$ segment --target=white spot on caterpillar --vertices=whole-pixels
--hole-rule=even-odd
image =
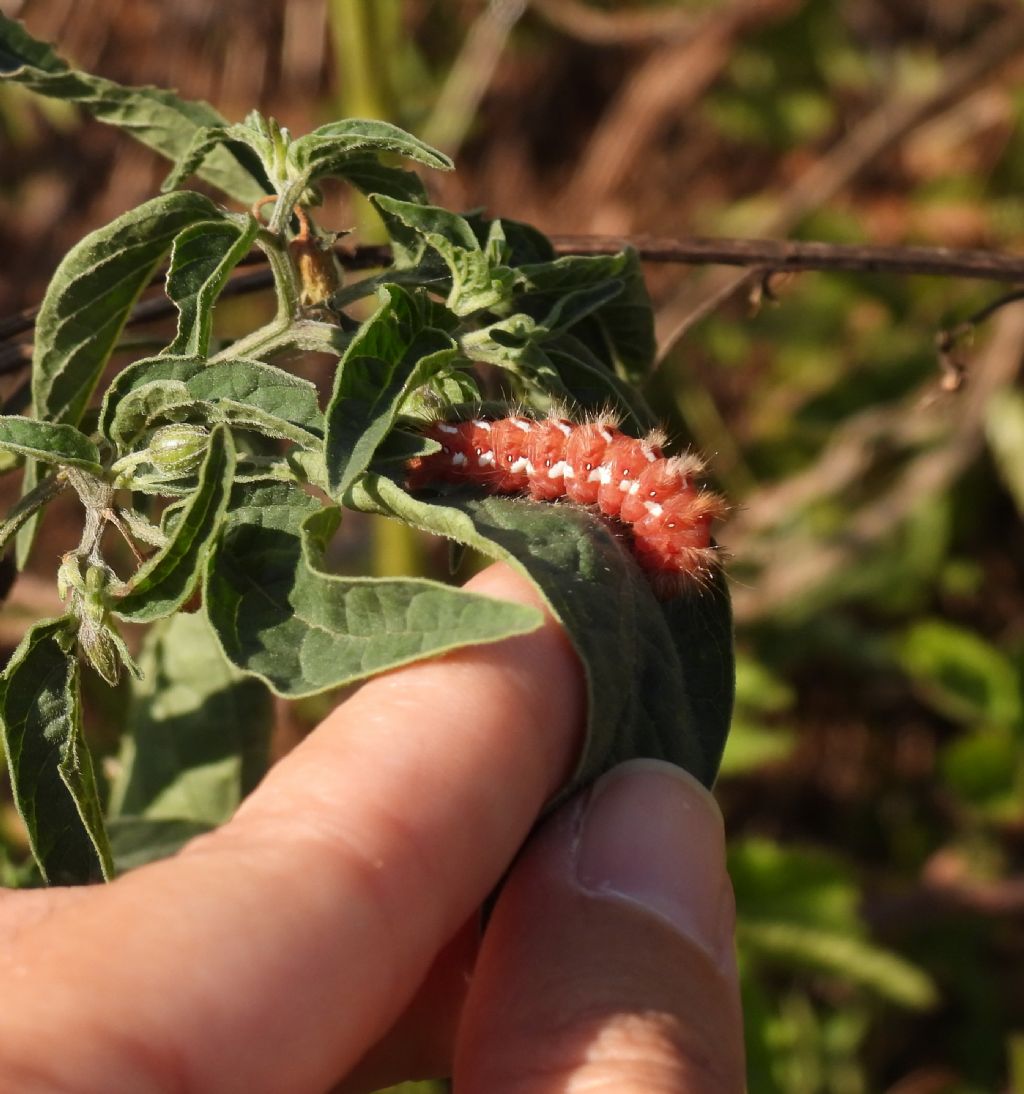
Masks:
[[[533,423],[528,420],[516,418],[510,419],[510,423],[525,433],[530,433],[532,430]]]
[[[552,423],[564,436],[569,437],[573,434],[572,425],[553,418]]]
[[[605,442],[610,444],[613,440],[613,436],[611,432],[604,426],[599,427],[599,432],[601,436],[605,441]]]
[[[635,480],[629,485],[628,492],[631,495],[635,495],[639,491],[640,485],[638,480]]]
[[[619,491],[625,493],[632,493],[631,486],[635,485],[635,481],[633,484],[629,479],[622,479],[619,483]]]
[[[564,460],[554,463],[548,471],[548,478],[553,479],[568,477],[573,477],[572,469],[570,464]]]
[[[513,473],[517,473],[525,471],[526,474],[533,474],[534,470],[533,466],[529,460],[525,457],[520,457],[510,466],[509,470]]]
[[[655,462],[658,458],[653,451],[645,446],[643,449],[644,455],[648,462]]]
[[[643,503],[645,508],[649,514],[656,517],[661,515],[663,511],[663,507],[659,504],[655,502],[648,502]]]
[[[480,467],[482,467],[494,464],[494,452],[489,450],[481,453],[478,458],[477,462]]]
[[[491,432],[491,423],[487,421],[477,419],[479,420],[473,420],[472,424],[476,427],[486,432]]]
[[[611,482],[611,467],[603,464],[593,469],[589,475],[587,481],[592,482],[597,482],[603,484],[607,484]]]
[[[467,458],[465,454],[461,452],[457,452],[452,455],[451,461],[454,466],[461,466],[467,463]]]
[[[438,423],[437,427],[440,432],[447,434],[457,434],[459,431],[458,427],[443,423]]]

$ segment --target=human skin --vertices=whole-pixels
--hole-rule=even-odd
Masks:
[[[575,766],[584,724],[584,687],[579,663],[560,627],[551,619],[536,633],[409,666],[367,683],[273,769],[225,827],[193,842],[174,858],[136,870],[103,887],[0,893],[0,1089],[24,1092],[320,1094],[323,1090],[368,1091],[401,1079],[454,1073],[457,1094],[610,1090],[620,1094],[743,1091],[743,1049],[732,937],[733,913],[720,816],[709,794],[675,768],[645,760],[622,766],[538,825],[536,819]],[[499,598],[540,604],[532,585],[500,565],[476,577],[468,587]],[[481,939],[479,909],[502,883]]]

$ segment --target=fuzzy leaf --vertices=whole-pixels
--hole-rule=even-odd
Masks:
[[[108,80],[72,69],[46,44],[31,37],[20,23],[0,14],[0,80],[9,79],[43,95],[75,103],[101,121],[124,129],[137,140],[174,161],[184,154],[197,130],[203,127],[226,124],[220,114],[206,103],[183,100],[171,92],[151,87],[125,87]],[[241,161],[224,149],[212,155],[201,173],[206,180],[240,202],[250,204],[269,190],[258,161],[251,159]]]
[[[303,177],[305,186],[327,175],[346,177],[346,168],[353,159],[360,160],[368,153],[397,155],[432,168],[446,171],[454,169],[450,158],[392,124],[378,120],[347,119],[324,125],[291,143],[288,153],[289,164],[295,175]]]
[[[413,498],[388,479],[368,476],[354,487],[348,500],[358,508],[397,516],[409,523],[510,562],[533,580],[565,627],[586,671],[589,703],[588,735],[584,753],[562,797],[620,761],[639,756],[662,758],[683,766],[708,786],[714,781],[727,734],[733,701],[733,656],[729,601],[721,576],[712,587],[659,605],[648,582],[610,526],[580,508],[490,497],[479,498],[453,494],[435,503]]]
[[[381,212],[421,236],[425,243],[437,253],[449,271],[450,289],[446,304],[456,315],[465,316],[484,310],[493,310],[510,301],[514,291],[515,276],[512,270],[498,261],[481,247],[468,221],[458,215],[437,207],[416,203],[405,202],[378,195],[374,203]]]
[[[207,355],[211,336],[214,305],[231,272],[250,249],[259,229],[257,221],[251,216],[202,222],[185,228],[174,240],[165,290],[179,310],[178,332],[172,343],[164,350],[164,354],[203,357]]]
[[[158,624],[148,636],[139,662],[145,677],[135,687],[128,715],[128,732],[123,739],[120,772],[112,788],[110,813],[117,817],[132,815],[153,820],[178,820],[214,826],[225,822],[265,773],[274,714],[270,693],[260,681],[240,675],[226,660],[204,614],[178,614]],[[166,833],[153,835],[165,840]]]
[[[323,418],[318,405],[316,387],[309,382],[268,364],[241,358],[209,363],[201,357],[158,356],[137,362],[121,372],[108,388],[100,415],[100,431],[121,447],[128,447],[159,415],[161,391],[167,395],[167,406],[186,405],[188,401],[215,405],[225,401],[231,410],[243,405],[277,422],[284,436],[288,424],[300,427],[304,436],[322,431]],[[162,390],[146,386],[158,382],[167,386]]]
[[[499,602],[423,579],[395,580],[338,577],[322,571],[323,550],[341,518],[338,509],[321,509],[318,502],[291,485],[248,487],[237,491],[224,532],[208,563],[203,603],[228,658],[242,670],[262,677],[276,693],[295,698],[358,681],[380,672],[466,645],[495,641],[534,630],[542,620],[533,608]]]
[[[33,403],[36,418],[77,424],[137,298],[181,230],[196,221],[216,219],[217,209],[207,198],[192,192],[169,194],[147,202],[87,236],[66,255],[50,283],[37,320],[32,379]]]
[[[0,679],[0,720],[15,804],[26,826],[31,850],[46,881],[51,884],[79,884],[103,880],[111,875],[111,859],[89,751],[82,735],[78,660],[71,651],[73,623],[68,617],[35,624],[18,647]]]
[[[211,544],[224,518],[233,480],[235,461],[234,445],[225,427],[217,427],[211,435],[206,456],[198,477],[198,484],[176,522],[168,543],[145,563],[132,578],[128,592],[113,604],[114,615],[136,622],[150,622],[177,611],[194,591]]]
[[[383,304],[354,338],[337,371],[333,395],[327,410],[325,447],[328,481],[332,495],[339,498],[371,463],[376,450],[391,431],[404,402],[417,389],[452,364],[458,350],[449,334],[428,325],[433,316],[430,309],[418,308],[418,300],[393,284],[382,290]]]
[[[18,416],[0,416],[0,447],[43,462],[58,465],[72,466],[96,473],[101,472],[100,457],[96,446],[74,426],[34,420]]]

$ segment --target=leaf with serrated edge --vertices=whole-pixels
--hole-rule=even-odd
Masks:
[[[198,483],[176,523],[168,543],[143,565],[132,578],[129,590],[113,604],[113,611],[118,617],[136,622],[150,622],[177,611],[194,591],[205,559],[226,512],[235,466],[234,446],[225,427],[217,427],[211,435],[206,456],[199,474]]]
[[[51,281],[37,319],[32,378],[34,415],[40,419],[77,424],[135,302],[180,231],[195,221],[217,219],[217,208],[201,194],[181,192],[152,199],[90,234],[68,252]]]
[[[211,827],[225,822],[266,772],[269,740],[274,718],[273,701],[264,683],[240,673],[225,658],[204,614],[178,614],[156,625],[148,635],[139,660],[144,679],[134,686],[117,774],[111,790],[110,815],[197,822]]]
[[[169,355],[204,356],[208,353],[212,327],[214,305],[231,272],[249,251],[260,227],[254,217],[248,216],[193,224],[178,234],[173,243],[170,264],[166,279],[166,292],[179,310],[178,332],[174,340],[163,352]]]
[[[729,604],[723,581],[661,605],[654,597],[650,585],[615,532],[595,515],[579,508],[492,497],[451,496],[434,503],[414,499],[389,479],[367,475],[352,488],[348,501],[359,509],[397,516],[415,526],[475,548],[493,558],[508,561],[533,580],[568,633],[586,672],[589,703],[588,733],[584,752],[560,799],[620,761],[639,756],[662,758],[683,766],[708,786],[713,782],[724,745],[732,710],[733,668]]]
[[[321,509],[319,503],[293,486],[279,485],[248,488],[237,497],[219,542],[207,565],[203,603],[228,658],[242,670],[260,676],[278,693],[292,698],[313,694],[466,645],[493,642],[532,631],[541,624],[541,615],[533,608],[499,601],[423,579],[400,580],[338,577],[321,570],[323,549],[341,519],[337,509]]]
[[[93,442],[72,425],[58,424],[15,416],[0,416],[0,447],[43,462],[57,465],[72,466],[97,473],[101,471],[100,456]]]
[[[24,822],[33,854],[47,883],[59,885],[97,882],[111,875],[111,859],[90,755],[82,734],[78,660],[69,649],[74,622],[66,617],[37,623],[18,646],[0,680],[0,727],[7,756],[14,802]]]
[[[122,128],[135,139],[174,161],[185,153],[197,129],[225,124],[223,117],[206,102],[182,100],[172,92],[152,87],[125,87],[111,81],[72,69],[46,44],[31,37],[20,23],[0,14],[0,80],[12,80],[39,94],[75,103],[103,122]],[[269,190],[258,161],[247,159],[243,162],[226,150],[218,150],[210,158],[200,173],[204,179],[240,202],[250,204]]]
[[[108,388],[101,410],[99,427],[102,434],[120,444],[138,435],[133,431],[138,420],[134,402],[127,407],[122,418],[119,403],[132,393],[151,383],[183,384],[190,398],[197,402],[243,404],[281,422],[297,426],[306,433],[319,433],[323,427],[323,417],[319,407],[316,387],[311,383],[273,366],[261,362],[238,358],[209,363],[201,357],[158,356],[137,362],[121,372]]]

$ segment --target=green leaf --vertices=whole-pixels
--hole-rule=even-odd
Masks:
[[[59,493],[66,485],[54,475],[49,475],[21,497],[7,513],[0,527],[0,553],[6,548],[11,539],[36,513]]]
[[[113,817],[107,824],[116,875],[121,874],[151,862],[172,856],[178,852],[191,840],[210,831],[212,826],[200,822],[174,819],[153,819],[135,816]]]
[[[382,580],[333,576],[322,570],[323,552],[341,517],[337,508],[321,509],[318,502],[291,485],[275,485],[238,489],[224,533],[208,563],[203,603],[228,658],[242,670],[262,677],[276,693],[295,698],[362,680],[377,673],[466,645],[496,641],[534,630],[542,620],[535,609],[493,600],[425,580]]]
[[[345,180],[366,196],[381,195],[405,202],[426,204],[427,194],[423,182],[414,172],[383,164],[374,156],[352,158],[345,164]],[[421,236],[408,227],[397,217],[377,206],[391,242],[392,256],[392,272],[412,269],[420,265],[428,248]],[[442,267],[435,263],[431,267],[435,272]]]
[[[78,104],[101,121],[124,129],[135,139],[173,160],[178,159],[188,148],[197,129],[225,123],[221,115],[206,103],[182,100],[171,92],[151,87],[125,87],[110,81],[71,69],[48,45],[31,37],[20,23],[0,14],[0,78],[19,83],[40,94]],[[250,205],[269,189],[258,163],[250,158],[243,162],[222,149],[212,156],[201,174],[206,180],[240,202]]]
[[[368,468],[377,449],[392,429],[403,406],[413,392],[451,365],[458,351],[450,335],[427,324],[434,318],[432,309],[421,307],[421,301],[394,284],[381,290],[382,305],[356,334],[339,366],[327,415],[325,448],[328,483],[333,497],[340,498],[354,480]]]
[[[275,423],[279,434],[307,439],[323,430],[323,417],[319,408],[316,388],[313,384],[273,366],[242,358],[230,358],[211,363],[200,357],[162,356],[138,361],[121,372],[108,388],[100,414],[100,431],[124,451],[155,423],[163,409],[203,403],[224,408],[224,419],[239,419],[250,409],[252,418],[268,424]],[[297,426],[300,432],[289,430],[288,426]],[[159,388],[147,386],[156,383],[165,385]]]
[[[63,466],[71,466],[98,474],[102,471],[99,453],[95,445],[74,426],[34,420],[18,416],[0,416],[0,447],[43,462]]]
[[[1024,724],[1020,677],[1013,663],[998,649],[976,633],[939,620],[923,620],[911,627],[897,646],[899,660],[929,703],[946,716],[967,725],[984,724],[997,727],[1018,727]]]
[[[493,558],[507,560],[533,580],[568,633],[584,667],[587,680],[589,718],[587,740],[581,760],[562,797],[620,761],[637,756],[659,757],[680,764],[708,786],[714,781],[728,729],[732,706],[733,662],[729,601],[720,576],[713,587],[660,605],[646,579],[612,528],[584,509],[492,497],[478,498],[453,494],[434,504],[412,498],[388,479],[368,475],[354,486],[348,499],[356,508],[396,516],[415,526],[475,548]]]
[[[242,217],[202,222],[191,225],[178,234],[172,246],[170,266],[166,280],[166,292],[179,310],[178,330],[175,339],[163,352],[169,355],[205,357],[208,353],[212,327],[214,305],[232,271],[251,248],[259,229],[258,223],[251,215]]]
[[[50,283],[37,320],[32,379],[34,415],[42,420],[78,423],[135,302],[180,231],[196,221],[217,218],[217,209],[208,199],[196,193],[174,193],[148,201],[87,236],[66,255]]]
[[[71,651],[73,621],[66,617],[36,624],[17,648],[0,680],[0,720],[15,804],[26,826],[31,849],[46,881],[51,884],[78,884],[102,880],[111,876],[111,861],[90,755],[82,733],[78,660]]]
[[[568,294],[595,288],[603,282],[618,281],[623,287],[581,322],[576,320],[573,330],[603,362],[625,379],[639,381],[650,371],[656,352],[653,311],[636,251],[629,249],[612,256],[566,256],[552,262],[520,267],[517,271],[526,292],[526,302],[534,309],[549,308]]]
[[[447,171],[454,167],[450,158],[392,124],[377,120],[347,119],[324,125],[310,133],[293,141],[288,150],[288,161],[292,176],[301,178],[305,187],[326,176],[346,177],[347,168],[354,159],[360,164],[368,153],[396,155],[432,168]]]
[[[265,773],[274,711],[269,691],[260,681],[242,675],[226,661],[206,618],[201,614],[178,614],[160,623],[149,633],[139,661],[145,677],[134,689],[122,746],[119,774],[111,790],[111,816],[133,815],[151,820],[186,821],[209,827],[224,823]],[[153,835],[164,842],[165,831]]]
[[[1001,476],[1016,504],[1019,513],[1024,513],[1024,394],[1009,388],[1000,388],[990,399],[986,409],[985,427],[988,443]]]
[[[916,1010],[930,1009],[938,1002],[939,995],[934,983],[924,972],[895,954],[862,939],[832,930],[810,928],[803,925],[785,922],[749,922],[741,920],[737,927],[737,939],[744,951],[789,968],[796,966],[817,970],[868,989],[901,1006]]]
[[[224,518],[231,490],[235,465],[234,445],[225,427],[217,427],[211,435],[205,459],[199,474],[198,485],[176,522],[168,543],[142,566],[131,579],[129,590],[112,605],[114,615],[136,622],[149,622],[175,612],[193,593],[212,542]]]
[[[466,316],[482,310],[494,310],[508,303],[513,296],[516,279],[514,272],[483,250],[470,225],[464,218],[438,207],[401,201],[378,194],[373,201],[380,211],[421,236],[425,243],[435,250],[448,268],[451,285],[446,304],[456,315]]]

